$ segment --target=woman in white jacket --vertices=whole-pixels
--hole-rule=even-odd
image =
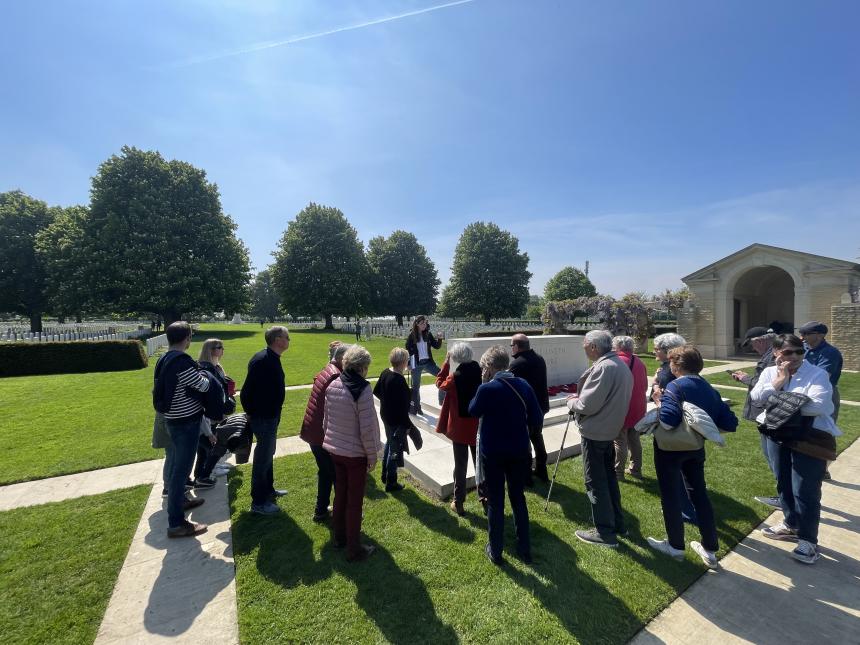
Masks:
[[[826,460],[799,451],[788,442],[778,442],[768,437],[768,449],[773,451],[777,468],[777,488],[784,516],[784,521],[762,530],[765,536],[772,539],[798,541],[792,554],[795,559],[807,564],[813,564],[820,556],[817,545],[817,538],[820,515],[821,485],[826,468]],[[842,434],[831,417],[833,411],[832,390],[827,372],[804,360],[805,349],[802,340],[793,334],[780,334],[773,342],[776,365],[765,369],[749,396],[754,405],[764,406],[771,395],[781,391],[802,394],[810,398],[801,408],[801,416],[813,417],[811,424],[812,429],[837,437]],[[764,424],[766,413],[762,412],[757,419],[758,424]]]

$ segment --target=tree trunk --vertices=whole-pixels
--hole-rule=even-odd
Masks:
[[[396,314],[396,322],[399,327],[403,327],[403,315],[399,314]]]
[[[487,327],[488,326],[491,324],[491,317],[489,314],[485,314],[484,317],[484,323]]]
[[[65,316],[61,315],[58,315],[57,320],[58,324],[64,324],[65,322]]]
[[[174,322],[181,320],[181,312],[175,309],[168,309],[163,312],[164,326],[165,328]]]
[[[75,322],[77,323],[81,323],[82,321],[82,316],[80,312],[79,312],[75,314]]]
[[[325,320],[325,324],[324,329],[333,329],[332,317],[332,313],[326,313],[324,314]]]
[[[30,329],[31,333],[38,333],[42,332],[42,316],[41,312],[31,312],[29,317],[30,319]]]
[[[348,315],[344,318],[346,318],[346,322],[350,322],[351,317]],[[328,327],[328,322],[327,325]]]

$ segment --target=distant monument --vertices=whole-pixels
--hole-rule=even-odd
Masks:
[[[232,319],[230,324],[243,324],[243,321],[239,313],[235,313]]]

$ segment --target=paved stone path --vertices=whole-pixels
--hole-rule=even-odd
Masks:
[[[724,645],[730,643],[755,643],[759,645],[784,645],[792,643],[825,643],[830,645],[860,643],[860,441],[856,441],[829,467],[834,480],[824,483],[819,541],[822,558],[813,566],[807,566],[792,559],[789,555],[795,544],[770,540],[755,530],[721,561],[721,569],[704,575],[650,623],[631,641],[631,645],[652,645],[656,643],[695,643],[699,645]],[[774,512],[762,526],[782,521],[782,512]]]

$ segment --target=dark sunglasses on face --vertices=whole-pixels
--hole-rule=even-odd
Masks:
[[[805,350],[803,349],[783,349],[785,350],[781,350],[781,354],[786,355],[796,354],[801,356],[805,354]]]
[[[224,346],[222,345],[217,345],[213,346],[213,349],[224,349]]]

